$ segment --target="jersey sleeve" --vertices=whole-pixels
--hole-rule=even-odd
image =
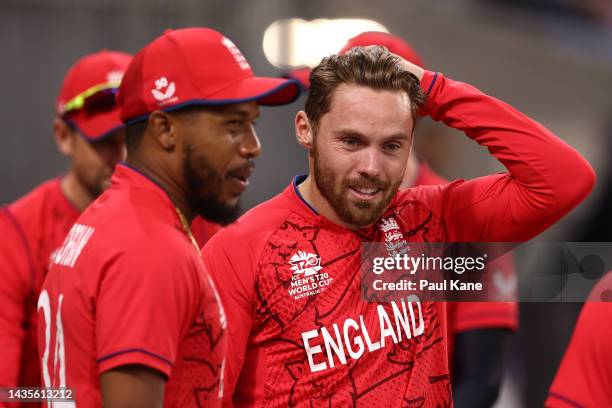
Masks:
[[[27,318],[26,313],[26,303],[31,291],[31,283],[32,263],[27,241],[17,222],[7,210],[0,208],[0,341],[0,387],[13,387],[18,385],[24,339],[26,335],[25,327]]]
[[[224,395],[225,403],[231,406],[233,394],[245,359],[245,355],[250,333],[254,323],[255,270],[256,264],[254,241],[238,237],[233,227],[224,229],[213,237],[202,249],[202,257],[206,268],[210,274],[217,288],[226,314],[228,331],[228,341],[224,383]],[[241,247],[237,251],[237,245]]]
[[[171,247],[156,248],[143,244],[141,248],[134,248],[121,254],[105,268],[101,277],[96,302],[96,328],[98,373],[102,373],[117,367],[130,364],[140,364],[156,370],[169,377],[176,359],[180,342],[187,332],[197,313],[202,287],[203,268],[194,248],[192,256]]]
[[[470,85],[449,79],[440,74],[427,71],[422,82],[422,88],[428,91],[428,100],[422,113],[430,115],[433,120],[442,121],[448,126],[462,131],[470,138],[485,148],[507,168],[508,172],[450,184],[444,189],[443,216],[446,221],[446,233],[448,241],[463,242],[518,242],[527,241],[550,226],[583,200],[593,188],[595,177],[591,166],[578,152],[541,125],[502,101],[484,94]]]

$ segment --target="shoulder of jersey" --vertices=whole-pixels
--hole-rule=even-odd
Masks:
[[[39,210],[48,205],[53,198],[54,189],[58,188],[57,184],[57,180],[53,179],[42,183],[29,192],[12,203],[6,206],[9,210],[16,218],[20,219],[24,217],[30,217]]]
[[[415,203],[417,202],[433,211],[439,207],[443,197],[445,185],[420,185],[399,191],[396,196],[395,205],[400,207],[410,203]],[[463,182],[462,180],[458,180],[448,185],[452,185]]]

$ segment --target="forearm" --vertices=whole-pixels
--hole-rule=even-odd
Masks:
[[[100,377],[103,407],[122,408],[120,407],[131,408],[147,408],[162,407],[164,398],[164,390],[166,379],[163,374],[148,367],[137,365],[128,365],[119,367],[104,373]]]

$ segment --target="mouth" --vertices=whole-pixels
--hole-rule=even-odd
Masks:
[[[228,172],[227,177],[232,183],[237,191],[241,193],[248,187],[249,183],[249,179],[252,173],[252,167],[248,166],[240,169],[233,170]]]
[[[382,188],[375,187],[353,186],[349,186],[349,190],[351,195],[358,199],[367,201],[374,200],[380,197],[383,192]]]

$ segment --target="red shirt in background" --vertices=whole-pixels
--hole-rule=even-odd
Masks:
[[[612,272],[608,272],[596,285],[583,307],[570,342],[549,392],[548,398],[545,405],[550,408],[587,408],[612,407]]]
[[[44,278],[47,274],[51,256],[61,245],[68,231],[79,215],[79,211],[63,194],[59,178],[45,182],[25,196],[6,207],[0,209],[0,369],[0,387],[31,386],[40,386],[40,364],[36,343],[36,304]]]

